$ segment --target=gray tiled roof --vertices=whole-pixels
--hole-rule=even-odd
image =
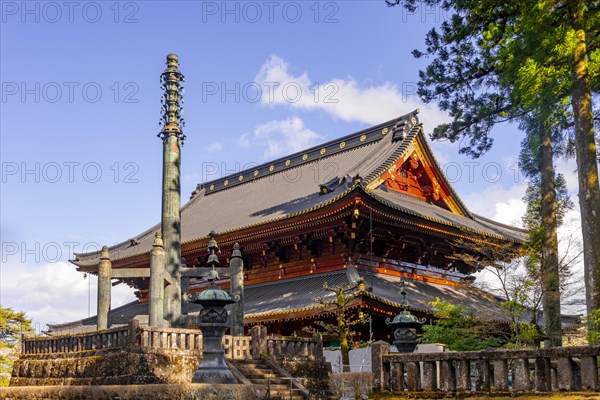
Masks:
[[[347,284],[349,278],[344,270],[245,286],[244,305],[246,317],[263,317],[272,316],[285,320],[285,315],[293,312],[313,310],[319,306],[314,297],[322,297],[327,300],[334,300],[334,295],[322,289],[325,282],[331,287]],[[428,304],[437,298],[443,299],[455,304],[461,304],[478,318],[505,322],[510,321],[500,307],[501,299],[473,286],[462,285],[458,287],[407,279],[408,298],[411,310],[432,314],[433,308]],[[373,289],[365,295],[399,309],[400,293],[400,277],[364,272],[360,273],[365,279],[365,284]],[[148,323],[148,304],[135,301],[110,311],[109,319],[112,326],[126,324],[135,317],[143,324]],[[81,320],[52,326],[51,333],[56,334],[70,332],[74,333],[96,329],[96,316]],[[563,324],[570,325],[579,323],[577,316],[562,315]],[[190,304],[190,314],[197,314],[202,306],[195,304]]]
[[[467,231],[476,232],[507,238],[517,241],[523,241],[527,240],[527,232],[513,227],[502,224],[480,216],[472,214],[473,218],[471,218],[456,214],[440,207],[435,206],[415,197],[392,191],[388,191],[381,187],[371,191],[370,194],[383,203],[412,215],[447,225],[458,227]]]
[[[426,142],[414,112],[388,122],[280,159],[240,173],[202,184],[187,203],[181,208],[182,243],[204,238],[212,229],[221,234],[290,217],[313,210],[330,203],[348,193],[352,182],[346,182],[328,194],[320,194],[320,185],[334,180],[338,182],[359,175],[363,186],[377,177],[399,158],[418,134]],[[376,190],[372,193],[375,198],[397,205],[399,210],[425,217],[429,215],[444,215],[439,220],[464,226],[486,234],[491,234],[515,240],[521,240],[523,236],[515,229],[484,219],[457,216],[436,206],[404,196],[391,197],[382,191]],[[159,223],[141,234],[110,248],[110,256],[112,261],[151,251],[155,232],[160,230]],[[77,254],[74,263],[80,266],[95,266],[99,260],[99,252]],[[412,121],[405,140],[393,140],[394,128],[399,121]],[[456,195],[456,200],[466,215],[470,215]]]
[[[326,281],[331,287],[348,284],[346,271],[337,271],[246,286],[244,300],[245,316],[250,317],[258,317],[272,315],[280,315],[285,319],[284,314],[305,309],[314,309],[318,304],[314,297],[322,297],[327,300],[334,300],[333,294],[322,289]],[[484,318],[491,319],[505,320],[497,299],[475,288],[463,287],[455,287],[410,280],[408,286],[411,309],[427,312],[433,310],[427,303],[438,297],[457,303],[461,303]],[[398,278],[375,274],[364,273],[366,285],[374,287],[370,295],[393,306],[398,306],[400,286]],[[110,311],[109,318],[111,325],[127,324],[131,319],[136,318],[143,324],[148,324],[148,304],[135,301]],[[78,332],[95,329],[96,317],[91,317],[78,321],[52,326],[51,331],[54,335],[63,332]],[[190,314],[196,314],[202,309],[200,305],[190,303]]]

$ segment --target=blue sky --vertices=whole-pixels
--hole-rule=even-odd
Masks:
[[[187,140],[182,153],[182,196],[184,200],[216,165],[218,176],[254,162],[261,162],[377,124],[419,108],[427,133],[446,118],[434,105],[423,105],[414,94],[419,70],[428,61],[412,59],[411,50],[423,47],[425,33],[445,17],[442,11],[420,9],[412,15],[399,8],[389,9],[382,0],[357,1],[239,2],[233,1],[41,2],[1,1],[0,47],[1,113],[0,120],[2,172],[1,213],[2,269],[0,273],[0,304],[26,310],[39,325],[85,317],[88,312],[88,283],[66,262],[74,251],[122,241],[138,234],[160,219],[161,143],[157,137],[160,102],[159,78],[167,53],[178,53],[186,79],[185,112]],[[458,154],[458,144],[432,143],[437,155],[462,198],[473,211],[509,223],[520,220],[524,179],[515,171],[521,134],[513,124],[495,128],[495,148],[477,161]],[[573,162],[559,164],[572,191],[576,191]],[[128,287],[115,288],[113,307],[133,298]],[[91,309],[95,308],[93,279]]]

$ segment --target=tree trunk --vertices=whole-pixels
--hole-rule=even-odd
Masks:
[[[598,177],[597,157],[594,130],[586,42],[584,26],[584,5],[582,1],[573,0],[568,3],[568,8],[571,25],[574,29],[577,41],[571,64],[571,69],[573,82],[572,97],[572,108],[574,113],[576,154],[578,170],[579,192],[579,201],[581,212],[583,243],[584,267],[587,313],[600,308],[600,191]]]
[[[345,331],[340,331],[340,343],[342,358],[342,368],[343,372],[350,372],[350,366],[349,368],[350,363],[349,356],[349,347],[348,343],[347,332]]]
[[[557,211],[552,142],[550,127],[542,123],[540,127],[542,136],[540,154],[541,192],[541,219],[544,235],[542,245],[541,274],[543,292],[543,309],[545,334],[549,338],[544,345],[549,346],[562,346],[562,335],[560,315],[560,296],[559,263],[557,228]]]
[[[343,290],[340,288],[337,294],[338,316],[338,326],[342,359],[342,372],[350,372],[349,364],[350,364],[349,358],[348,329],[345,314],[345,307],[346,305]]]

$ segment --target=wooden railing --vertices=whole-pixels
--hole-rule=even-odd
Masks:
[[[416,391],[432,391],[439,390],[447,392],[460,391],[532,391],[599,390],[597,357],[600,356],[600,346],[586,346],[517,350],[500,350],[461,352],[429,353],[399,353],[389,354],[389,344],[381,341],[372,345],[372,367],[375,390]]]
[[[190,352],[202,352],[202,332],[198,329],[160,328],[152,327],[140,327],[137,320],[133,320],[127,325],[99,331],[47,337],[31,337],[25,336],[22,341],[22,351],[23,355],[52,354],[65,354],[93,350],[124,348],[175,350]],[[223,339],[223,345],[225,352],[225,357],[229,359],[243,359],[251,357],[251,338],[247,336],[232,336],[226,335]]]

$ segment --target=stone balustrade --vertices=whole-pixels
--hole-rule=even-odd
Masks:
[[[11,386],[66,385],[107,385],[190,382],[202,356],[202,332],[196,329],[161,328],[141,327],[137,320],[132,320],[128,325],[98,331],[49,337],[24,337],[22,341],[22,353],[14,366],[11,381]],[[251,358],[251,338],[247,336],[224,336],[223,343],[226,358],[237,360]]]
[[[119,327],[98,331],[67,335],[36,337],[24,336],[21,342],[21,353],[28,355],[62,353],[71,353],[89,350],[97,350],[129,346],[130,330],[128,325]]]
[[[389,353],[390,345],[385,342],[378,342],[372,345],[372,360],[373,382],[375,390],[415,391],[497,391],[538,392],[588,390],[599,390],[597,357],[600,356],[600,346],[587,346],[513,350],[500,350],[434,353]]]
[[[202,334],[200,330],[196,329],[164,328],[160,327],[141,327],[137,320],[132,320],[128,325],[97,331],[65,335],[40,337],[30,336],[24,336],[21,344],[23,355],[64,354],[87,351],[126,348],[175,350],[202,353]],[[241,359],[250,358],[251,343],[251,336],[235,336],[224,335],[223,344],[226,358],[233,359]]]
[[[252,343],[252,359],[259,359],[263,354],[273,359],[281,360],[286,359],[315,360],[323,358],[322,338],[313,338],[289,336],[267,336],[265,326],[256,326],[251,329]]]

